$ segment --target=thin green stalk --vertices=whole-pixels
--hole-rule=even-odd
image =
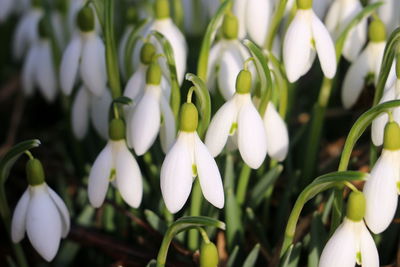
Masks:
[[[269,28],[268,33],[264,47],[269,51],[271,51],[272,50],[273,42],[279,28],[279,26],[282,21],[284,14],[286,8],[287,0],[280,0],[278,5],[273,15],[272,21]]]
[[[182,0],[173,0],[173,7],[174,21],[177,26],[182,30],[183,29],[184,13],[182,4]]]
[[[193,216],[200,216],[201,212],[201,207],[203,199],[202,196],[201,188],[198,179],[196,179],[193,188],[191,196],[191,200],[190,215]],[[189,231],[188,238],[188,246],[190,250],[194,251],[198,249],[199,241],[199,234],[197,230],[194,229]]]
[[[248,165],[244,164],[241,171],[239,178],[239,181],[236,193],[236,197],[238,205],[241,206],[244,204],[248,186],[250,176],[251,172],[251,168]]]

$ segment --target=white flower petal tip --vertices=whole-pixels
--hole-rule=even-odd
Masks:
[[[282,119],[272,103],[269,103],[266,110],[264,117],[264,124],[266,132],[267,141],[268,149],[268,153],[270,157],[279,161],[283,161],[286,157],[288,152],[289,146],[289,136],[287,127],[283,119]]]
[[[60,81],[61,89],[65,95],[69,95],[71,94],[76,78],[79,66],[79,61],[81,56],[82,44],[81,39],[77,36],[75,36],[68,45],[63,55],[60,67]]]
[[[13,215],[11,229],[11,234],[13,242],[17,243],[23,239],[25,230],[32,245],[39,254],[47,261],[53,260],[58,250],[61,238],[68,235],[70,224],[70,218],[69,213],[63,201],[48,185],[44,183],[36,186],[31,186],[26,190],[18,203]]]

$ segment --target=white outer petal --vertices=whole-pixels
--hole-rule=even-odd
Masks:
[[[373,120],[371,127],[371,137],[372,141],[375,146],[380,146],[383,144],[384,130],[385,126],[388,121],[388,116],[386,113],[380,115]],[[384,92],[383,96],[379,103],[383,103],[395,99],[395,92],[394,88],[392,88]]]
[[[45,260],[50,261],[54,258],[58,250],[62,233],[62,224],[60,215],[55,204],[51,198],[46,184],[44,184],[29,187],[31,197],[27,214],[27,221],[26,228],[28,237],[32,245],[35,249]]]
[[[272,1],[268,0],[247,0],[247,7],[245,7],[246,13],[245,21],[247,32],[251,39],[253,39],[255,43],[261,47],[264,45],[267,35],[270,23],[272,11],[273,9],[273,5]]]
[[[37,66],[38,54],[39,50],[38,46],[34,44],[29,50],[23,66],[22,73],[22,84],[25,95],[30,96],[33,94],[35,87],[35,75]]]
[[[103,203],[105,198],[109,183],[110,173],[113,167],[113,162],[112,145],[110,141],[100,153],[96,159],[90,171],[88,183],[88,192],[89,200],[92,206],[96,208],[100,207]]]
[[[81,87],[77,93],[74,99],[72,106],[71,123],[74,136],[79,140],[81,140],[86,136],[89,124],[89,113],[90,97],[87,91],[84,87]]]
[[[221,176],[217,165],[214,159],[211,155],[207,148],[202,142],[195,132],[195,150],[194,154],[195,158],[195,163],[197,168],[198,176],[203,195],[211,204],[218,208],[223,208],[224,204],[224,193]]]
[[[271,101],[268,105],[263,119],[265,127],[267,140],[268,153],[270,157],[279,161],[283,161],[286,157],[288,152],[289,144],[289,136],[287,127],[284,121],[276,110],[272,102]]]
[[[60,85],[62,90],[64,94],[69,95],[71,94],[76,78],[79,66],[80,56],[81,58],[82,43],[80,37],[77,35],[75,35],[66,48],[63,55],[60,67]]]
[[[378,267],[380,266],[379,261],[379,257],[377,248],[373,239],[370,233],[366,227],[364,223],[362,223],[361,234],[360,246],[362,262],[362,267]]]
[[[228,138],[232,124],[235,122],[237,116],[238,110],[235,103],[234,99],[232,99],[225,103],[216,113],[212,119],[209,125],[206,135],[205,139],[205,143],[210,152],[213,157],[215,157],[219,155],[223,149],[228,139]]]
[[[292,83],[298,80],[303,73],[306,65],[307,65],[310,57],[311,51],[311,41],[312,35],[310,23],[311,23],[311,14],[309,10],[298,10],[286,33],[284,40],[283,47],[283,55],[284,63],[288,80]]]
[[[85,33],[82,49],[81,66],[80,71],[83,82],[88,89],[94,94],[100,97],[106,89],[107,76],[105,66],[105,50],[104,45],[100,37],[96,35],[96,33],[93,32],[89,33]]]
[[[313,38],[315,41],[316,48],[321,67],[325,76],[329,78],[333,78],[335,76],[337,67],[336,56],[335,48],[333,42],[329,33],[322,22],[320,20],[314,13],[312,16],[312,21],[311,25]]]
[[[339,29],[340,20],[342,8],[342,1],[338,0],[340,1],[334,1],[328,10],[327,14],[325,18],[325,26],[332,36],[336,36],[336,34]]]
[[[161,100],[161,112],[163,119],[163,121],[160,128],[160,138],[161,146],[163,150],[164,153],[167,153],[173,144],[176,136],[176,127],[175,118],[171,108],[169,104],[164,97],[161,97],[160,102]]]
[[[225,43],[227,41],[221,40],[217,42],[211,47],[209,54],[207,72],[207,86],[212,93],[214,93],[216,88],[217,68],[219,65],[220,58],[223,52]]]
[[[160,179],[162,195],[167,208],[172,213],[176,213],[182,208],[190,194],[193,180],[192,175],[192,164],[190,147],[191,141],[193,144],[193,133],[180,132],[175,143],[166,156],[161,168]]]
[[[396,211],[398,199],[398,195],[396,183],[399,181],[399,169],[400,165],[399,160],[399,152],[387,151],[383,150],[382,154],[371,171],[371,175],[365,184],[363,190],[366,200],[366,209],[365,220],[370,230],[375,233],[378,234],[384,231],[391,223]]]
[[[38,86],[42,94],[46,100],[50,103],[54,101],[57,95],[57,80],[54,66],[53,62],[53,58],[50,44],[50,40],[40,40],[39,43],[38,57],[40,61],[39,65],[36,71],[36,77]]]
[[[355,235],[353,231],[354,226],[352,221],[345,218],[343,223],[338,227],[325,246],[322,252],[319,263],[318,267],[354,267],[356,263],[356,244]]]
[[[13,4],[14,0],[1,0],[0,3],[1,8],[0,11],[0,23],[3,23],[8,17],[12,11],[13,8]]]
[[[13,55],[15,59],[20,59],[23,55],[28,47],[35,42],[38,38],[37,27],[39,20],[42,15],[42,10],[36,8],[29,11],[23,15],[17,26],[13,39]]]
[[[146,85],[146,75],[147,69],[148,67],[142,64],[140,64],[138,68],[133,74],[130,79],[129,79],[125,88],[124,95],[132,99],[133,100],[133,104],[136,105],[142,96]]]
[[[124,140],[117,142],[120,142],[118,151],[116,153],[115,165],[116,171],[116,185],[122,197],[126,203],[132,207],[136,208],[140,205],[142,198],[143,193],[142,176],[138,165],[133,155],[127,148]]]
[[[64,202],[56,192],[49,187],[47,187],[49,192],[50,196],[54,202],[59,212],[62,223],[62,237],[64,238],[67,236],[70,229],[70,215],[68,210]]]
[[[24,237],[26,229],[26,215],[27,213],[30,200],[30,196],[29,189],[26,189],[16,205],[13,215],[11,223],[11,238],[14,243],[17,243],[21,241]]]
[[[101,97],[96,97],[95,95],[91,95],[91,102],[90,111],[92,123],[96,131],[104,140],[108,140],[108,130],[109,112],[112,100],[109,90],[106,90]]]
[[[233,0],[233,5],[232,10],[238,21],[238,39],[242,39],[246,37],[247,33],[246,20],[246,10],[248,3],[248,1],[246,0],[235,0],[234,2]]]
[[[249,98],[248,102],[243,105],[239,111],[238,116],[238,128],[237,132],[238,136],[238,145],[239,151],[245,163],[254,169],[258,169],[261,165],[266,157],[267,149],[267,145],[266,134],[263,121],[258,112],[252,103],[249,94]]]

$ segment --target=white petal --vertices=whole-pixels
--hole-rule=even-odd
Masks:
[[[138,155],[142,155],[147,152],[154,142],[157,136],[160,129],[160,122],[161,118],[160,109],[160,105],[159,100],[161,92],[161,88],[159,86],[147,85],[144,95],[140,101],[136,106],[132,117],[129,123],[130,130],[132,135],[131,138],[132,144],[136,154]]]
[[[376,245],[370,233],[363,223],[362,225],[361,234],[361,255],[362,267],[379,267],[379,257]]]
[[[209,125],[206,135],[205,139],[205,143],[210,152],[213,157],[215,157],[220,154],[224,147],[227,141],[232,125],[235,121],[238,112],[234,101],[232,100],[225,103],[216,113],[212,119]]]
[[[62,220],[62,237],[65,238],[68,234],[70,227],[70,217],[69,212],[64,202],[58,195],[58,194],[49,187],[48,186],[48,190],[50,194],[50,196],[54,202],[58,210]]]
[[[371,172],[371,174],[364,186],[363,190],[366,200],[366,209],[365,220],[370,230],[375,233],[378,234],[384,231],[390,224],[395,214],[398,198],[396,182],[399,177],[398,168],[399,166],[398,157],[394,156],[397,152],[386,151],[384,150]]]
[[[72,106],[72,112],[71,116],[72,128],[74,135],[78,140],[82,140],[86,135],[88,129],[89,121],[89,106],[90,102],[89,95],[87,91],[84,87],[81,87],[77,93],[74,99]]]
[[[216,69],[220,59],[221,55],[223,52],[223,40],[217,42],[212,46],[210,50],[208,59],[207,76],[207,86],[212,93],[214,93],[216,85],[215,81],[217,77],[217,69]]]
[[[37,45],[33,45],[29,50],[29,51],[24,63],[22,73],[22,84],[24,92],[27,96],[31,96],[33,94],[35,87],[35,80],[34,76],[36,71],[38,55],[38,47]]]
[[[324,75],[328,78],[332,78],[335,76],[337,67],[336,56],[335,48],[333,42],[329,33],[323,24],[317,16],[314,13],[312,16],[312,34],[315,41],[316,48],[318,56]]]
[[[57,95],[57,81],[56,76],[50,44],[49,40],[43,41],[41,40],[39,44],[38,57],[41,60],[38,63],[38,67],[36,71],[37,75],[36,77],[38,86],[41,92],[45,98],[50,103],[54,101]]]
[[[245,163],[254,169],[258,169],[264,161],[267,151],[267,145],[266,134],[263,122],[258,112],[253,105],[249,99],[249,103],[245,104],[239,111],[238,118],[238,145],[239,151]]]
[[[195,161],[197,169],[198,175],[199,180],[203,195],[211,204],[218,208],[223,208],[224,204],[224,192],[220,173],[217,165],[214,159],[211,155],[207,148],[202,142],[195,132]]]
[[[101,97],[97,97],[94,95],[92,95],[91,100],[91,111],[90,111],[92,123],[96,131],[104,140],[108,140],[108,130],[109,112],[112,100],[110,92],[106,90]]]
[[[126,96],[132,99],[134,103],[134,105],[136,105],[138,101],[139,101],[143,94],[146,83],[146,76],[147,66],[140,64],[138,68],[134,73],[129,80],[127,84],[124,92],[124,96]]]
[[[355,236],[353,231],[352,222],[346,219],[337,229],[331,237],[322,252],[319,263],[318,267],[354,267],[356,263],[356,249]]]
[[[361,22],[350,31],[346,39],[343,49],[343,55],[347,60],[351,61],[351,62],[355,60],[358,55],[363,47],[366,41],[367,37],[367,19],[363,19]]]
[[[266,110],[264,117],[264,123],[266,132],[268,151],[269,156],[279,161],[283,161],[286,157],[288,151],[289,145],[289,138],[287,126],[274,107],[273,103],[269,103]]]
[[[381,146],[383,143],[384,130],[385,126],[388,121],[388,116],[385,112],[385,114],[380,115],[375,119],[373,121],[371,127],[371,137],[373,142],[375,146]],[[385,91],[383,96],[379,103],[387,102],[387,101],[396,99],[395,98],[395,92],[394,88],[390,88],[392,89],[390,90]]]
[[[121,38],[118,47],[118,56],[119,64],[122,75],[122,76],[126,78],[125,61],[125,55],[126,45],[129,38],[133,30],[133,25],[127,25]]]
[[[96,208],[100,207],[103,203],[105,198],[108,187],[110,175],[113,167],[112,161],[113,163],[112,150],[111,143],[108,143],[105,147],[100,153],[96,159],[92,167],[89,175],[88,186],[88,192],[89,200],[92,206]]]
[[[27,189],[19,200],[15,208],[12,219],[11,224],[11,238],[14,243],[18,243],[19,242],[24,238],[26,227],[26,216],[30,200],[29,189]]]
[[[308,10],[298,10],[295,17],[291,23],[286,33],[283,45],[283,55],[284,63],[288,80],[292,83],[298,80],[303,73],[303,71],[308,63],[311,51],[311,40],[312,36],[310,24],[310,14]]]
[[[0,3],[1,8],[0,9],[0,23],[4,22],[8,17],[12,11],[13,8],[13,4],[14,0],[1,0]]]
[[[30,187],[31,198],[27,214],[27,222],[26,226],[28,238],[35,249],[45,260],[50,261],[54,258],[58,250],[62,232],[62,224],[60,216],[56,206],[50,196],[46,184]]]
[[[351,65],[346,74],[344,80],[342,87],[342,92],[341,94],[343,106],[347,109],[351,108],[356,102],[364,86],[364,81],[369,71],[367,54],[365,49],[360,55],[356,61]]]
[[[264,45],[268,31],[271,15],[273,9],[273,5],[272,1],[268,0],[247,0],[247,9],[245,6],[246,14],[246,26],[249,37],[254,40],[255,43],[261,47]]]
[[[123,142],[117,154],[115,162],[116,166],[116,185],[122,197],[126,203],[132,207],[137,208],[140,204],[142,199],[143,189],[142,180],[142,176],[138,165],[135,159],[131,153],[127,148],[124,140],[118,142]]]
[[[330,7],[327,13],[325,20],[325,24],[328,31],[335,37],[337,30],[338,32],[339,20],[341,16],[340,11],[341,13],[341,8],[342,6],[341,1],[334,1]]]
[[[20,59],[23,55],[28,47],[35,41],[37,40],[37,26],[39,19],[42,14],[42,10],[34,9],[23,15],[16,28],[14,36],[13,45],[13,54],[16,59]]]
[[[107,79],[105,67],[105,50],[104,45],[100,38],[94,33],[89,33],[91,34],[86,34],[82,49],[81,67],[80,70],[82,79],[86,87],[94,94],[100,97],[106,89],[106,83]]]
[[[189,144],[188,140],[193,139],[193,133],[180,132],[175,143],[166,156],[162,166],[160,176],[161,190],[164,201],[168,210],[172,213],[178,212],[184,205],[190,193],[192,185],[192,169],[191,154],[189,150]]]
[[[244,61],[239,50],[234,45],[230,45],[230,46],[226,48],[221,56],[220,63],[220,67],[218,75],[218,86],[221,94],[225,100],[229,100],[235,92],[236,78],[240,71],[242,70]]]
[[[67,46],[63,55],[60,67],[60,85],[62,90],[64,94],[69,95],[71,94],[76,78],[77,72],[78,72],[79,62],[81,56],[82,44],[80,39],[78,35],[76,35]]]
[[[167,153],[173,144],[176,136],[176,125],[174,115],[169,104],[164,97],[161,97],[161,110],[163,121],[161,125],[160,132],[160,140],[162,148],[165,154],[166,153]]]
[[[238,39],[242,39],[246,37],[246,29],[247,31],[246,22],[246,8],[248,4],[248,1],[246,0],[235,0],[234,2],[233,0],[233,5],[232,10],[238,21]]]

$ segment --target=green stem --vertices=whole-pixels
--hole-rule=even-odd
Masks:
[[[193,189],[191,196],[191,200],[190,215],[193,216],[199,216],[201,212],[202,198],[202,194],[200,184],[198,180],[199,179],[196,179],[194,184]],[[198,249],[199,241],[199,235],[198,231],[194,229],[195,230],[190,230],[188,236],[188,246],[190,250],[194,251]]]
[[[241,171],[239,178],[239,181],[236,193],[237,204],[238,202],[239,206],[242,206],[244,203],[245,199],[250,176],[251,172],[251,168],[248,165],[244,164]]]
[[[105,23],[104,30],[105,40],[106,66],[108,79],[111,92],[113,98],[117,98],[117,97],[121,96],[121,87],[119,71],[118,59],[116,50],[114,30],[114,0],[105,0]]]
[[[273,15],[272,21],[269,28],[268,33],[265,44],[265,48],[269,51],[271,51],[273,45],[274,39],[278,30],[280,24],[284,15],[285,10],[286,8],[287,0],[280,0],[278,5]]]
[[[182,30],[183,30],[183,25],[184,17],[182,4],[182,0],[173,0],[173,5],[174,21],[177,26]]]

